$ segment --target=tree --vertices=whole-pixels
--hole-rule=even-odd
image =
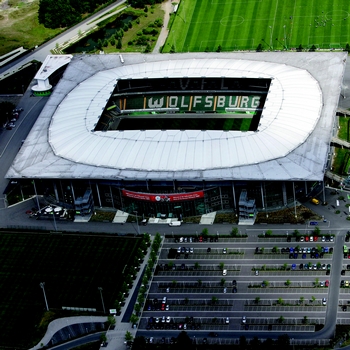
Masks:
[[[257,52],[262,52],[263,50],[262,44],[260,42],[256,49]]]
[[[134,324],[138,322],[139,318],[138,316],[133,313],[132,315],[131,313],[130,319],[130,323]]]
[[[277,340],[277,345],[279,349],[287,348],[287,350],[290,344],[290,339],[288,335],[286,334],[282,334],[284,335],[280,335]]]
[[[265,280],[264,279],[263,283],[267,288],[269,285],[269,281]]]
[[[235,228],[232,228],[231,232],[231,236],[237,236],[239,231],[237,227],[233,227]]]
[[[217,52],[221,52],[222,51],[222,47],[223,46],[219,45],[216,51]]]
[[[172,45],[171,46],[170,53],[175,53],[176,52],[174,44]]]
[[[241,349],[246,349],[248,344],[247,345],[247,340],[245,336],[240,336],[239,341],[240,350]]]
[[[126,332],[124,337],[125,341],[132,341],[133,339],[133,334],[132,336],[131,332],[127,331]]]
[[[220,282],[220,285],[223,286],[224,286],[226,281],[223,277]]]
[[[213,296],[211,300],[211,301],[213,305],[217,303],[218,302],[218,298],[214,296]]]
[[[259,296],[258,295],[255,299],[255,303],[258,304],[259,304],[260,300],[261,300]]]
[[[96,46],[99,50],[101,50],[103,45],[103,43],[101,39],[98,39]]]
[[[291,282],[288,278],[285,283],[288,288],[291,284]]]
[[[350,51],[350,47],[349,43],[347,43],[344,51],[350,52],[348,51]]]
[[[192,345],[192,341],[188,335],[187,332],[183,331],[178,335],[177,340],[177,347],[183,349],[190,349]]]
[[[311,297],[311,302],[314,302],[316,299],[316,297],[314,296]]]
[[[200,265],[197,261],[194,265],[194,267],[197,271],[200,267]]]
[[[207,237],[209,233],[207,228],[204,228],[202,231],[202,235],[205,237]]]
[[[315,52],[316,48],[315,44],[314,46],[313,44],[309,50],[311,52]]]
[[[260,347],[261,343],[261,342],[258,337],[255,336],[250,342],[249,344],[252,349],[258,349]]]
[[[39,3],[38,17],[39,23],[44,25],[46,28],[50,28],[52,29],[61,27],[62,28],[69,26],[80,21],[81,17],[81,8],[79,8],[79,2],[75,3],[70,0],[56,0],[58,1],[50,0],[40,0]]]
[[[101,342],[105,343],[107,340],[106,333],[102,333],[104,334],[101,334],[100,338]]]
[[[304,299],[305,299],[302,295],[299,300],[299,301],[302,305],[304,303]]]
[[[136,314],[140,314],[139,313],[141,310],[141,305],[138,303],[136,303],[134,307],[134,310]]]
[[[149,43],[148,42],[145,48],[144,52],[147,53],[151,52],[151,47]]]
[[[303,48],[301,44],[300,44],[296,50],[298,52],[302,52],[303,50]]]
[[[271,231],[270,229],[266,231],[265,234],[267,236],[271,236],[272,234],[272,229]]]
[[[110,325],[114,325],[116,324],[116,320],[114,316],[110,315],[108,315],[107,323]]]
[[[314,284],[315,287],[318,287],[319,285],[319,278],[316,278]]]
[[[284,300],[280,297],[281,298],[278,298],[277,302],[279,305],[283,305],[284,304]]]
[[[318,236],[320,233],[320,228],[317,226],[316,226],[313,231],[314,234]]]
[[[296,228],[293,232],[294,236],[298,236],[299,234],[299,232]]]
[[[280,316],[278,320],[279,323],[283,323],[285,319],[283,316]]]
[[[199,287],[202,285],[202,280],[199,279],[197,282]]]
[[[117,44],[116,48],[119,49],[123,48],[122,47],[122,42],[121,38],[118,38]]]
[[[219,264],[219,268],[222,270],[223,270],[225,265],[224,262],[220,262]]]
[[[308,317],[306,316],[304,316],[302,322],[304,325],[308,324]]]
[[[116,36],[112,35],[109,40],[110,44],[113,46],[117,45],[116,44],[115,37]],[[141,250],[142,251],[139,247],[138,250]]]

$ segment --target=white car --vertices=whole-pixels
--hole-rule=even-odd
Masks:
[[[227,288],[225,287],[223,291],[223,293],[227,293]]]
[[[227,249],[225,248],[224,247],[222,253],[225,254],[227,253]]]
[[[241,323],[242,322],[244,325],[246,322],[246,316],[243,316],[242,319]]]
[[[194,252],[194,248],[191,247],[190,249],[190,253],[193,254]]]
[[[170,307],[169,308],[169,304],[166,304],[166,306],[165,310],[168,311],[169,311]],[[169,318],[170,320],[170,317]]]
[[[181,226],[181,221],[173,221],[169,223],[169,226],[173,227],[176,226]]]
[[[326,237],[324,236],[322,236],[322,240],[321,238],[322,242],[324,242],[326,241]]]
[[[168,317],[167,315],[166,319],[166,323],[170,323],[170,319],[171,320],[169,315]]]
[[[226,317],[225,319],[225,323],[228,324],[229,324],[229,317]]]
[[[222,271],[222,275],[225,276],[227,275],[227,269],[225,269]]]
[[[327,303],[327,302],[326,298],[323,298],[322,301],[322,305],[326,305]]]
[[[310,236],[310,242],[313,242],[314,238],[313,240],[313,236]]]
[[[330,242],[334,242],[334,236],[330,236]]]

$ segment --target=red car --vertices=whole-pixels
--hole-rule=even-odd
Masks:
[[[314,236],[313,238],[315,243],[316,242],[318,241],[318,236]]]
[[[309,240],[309,236],[305,236],[305,242],[308,242]]]
[[[201,235],[199,238],[199,242],[203,242],[203,237]]]
[[[325,283],[325,287],[329,287],[329,280],[326,280]]]
[[[165,303],[162,303],[161,307],[161,311],[164,311],[165,309]]]

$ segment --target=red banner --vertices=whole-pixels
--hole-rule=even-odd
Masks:
[[[191,192],[187,193],[169,194],[154,194],[134,192],[125,190],[122,190],[122,192],[123,196],[134,199],[139,200],[155,202],[176,202],[196,199],[205,197],[204,196],[204,192],[202,191]]]

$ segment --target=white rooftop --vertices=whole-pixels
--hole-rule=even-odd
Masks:
[[[60,82],[55,89],[7,174],[8,178],[67,178],[128,179],[251,180],[322,180],[328,155],[334,120],[346,59],[346,53],[275,53],[218,53],[123,55],[124,63],[120,63],[119,55],[85,55],[73,58]],[[268,78],[272,80],[257,132],[181,130],[111,131],[105,132],[93,130],[119,79],[134,79],[168,77],[203,77],[235,77]]]

